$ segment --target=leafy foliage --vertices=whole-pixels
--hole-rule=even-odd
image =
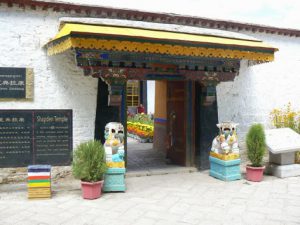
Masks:
[[[252,164],[253,167],[261,167],[262,165],[263,156],[264,156],[266,149],[265,135],[263,126],[260,124],[255,124],[250,127],[250,129],[247,134],[246,139],[247,151],[247,155]]]
[[[142,114],[128,115],[127,121],[129,122],[136,123],[146,124],[147,125],[154,126],[154,122],[152,116],[147,114],[141,113]]]
[[[153,139],[154,131],[154,121],[151,115],[143,114],[144,113],[141,114],[129,115],[127,121],[127,132],[138,136],[141,138],[149,138]]]
[[[283,128],[288,127],[299,133],[300,133],[300,112],[298,112],[292,109],[291,103],[288,103],[284,108],[280,109],[273,109],[273,110],[270,114],[273,125],[277,128]]]
[[[280,109],[273,109],[273,110],[270,114],[273,125],[274,126],[277,128],[286,128],[286,127],[290,128],[295,131],[295,132],[300,133],[300,112],[295,111],[292,107],[290,101],[287,105]],[[300,151],[299,151],[297,152],[296,153],[296,163],[300,163]]]
[[[107,168],[105,160],[105,151],[103,146],[100,141],[92,140],[85,143],[81,143],[76,149],[73,156],[72,170],[74,177],[83,181],[94,182],[102,180]]]

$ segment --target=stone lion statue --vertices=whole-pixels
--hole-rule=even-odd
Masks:
[[[212,146],[211,151],[218,154],[225,154],[227,155],[232,153],[235,154],[239,154],[238,140],[237,137],[236,132],[236,128],[238,125],[238,123],[230,122],[224,122],[217,124],[218,129],[219,127],[219,136],[215,137],[212,143]]]
[[[105,138],[106,140],[104,146],[106,154],[106,161],[109,162],[120,162],[124,161],[125,152],[124,149],[124,128],[122,124],[121,123],[113,122],[109,122],[105,127]]]

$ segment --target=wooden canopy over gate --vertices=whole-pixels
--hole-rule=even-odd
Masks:
[[[99,25],[77,24],[65,23],[54,39],[47,44],[49,55],[60,53],[71,48],[123,51],[128,52],[139,52],[157,54],[178,55],[185,56],[208,57],[255,60],[256,61],[272,61],[274,58],[274,53],[277,49],[261,41],[257,40],[237,39],[233,38],[212,36],[165,31],[153,30],[137,28],[122,27]]]
[[[77,64],[78,66],[83,68],[85,75],[89,75],[102,78],[110,81],[109,83],[116,82],[120,82],[130,79],[144,79],[148,80],[167,79],[173,80],[180,79],[199,80],[204,83],[214,84],[222,81],[233,80],[239,71],[240,61],[244,59],[257,63],[269,62],[274,60],[274,53],[277,49],[259,40],[251,38],[243,37],[237,35],[232,37],[203,33],[205,34],[186,33],[170,31],[106,25],[84,24],[68,22],[62,25],[60,30],[56,36],[46,44],[47,51],[49,55],[55,55],[71,49],[75,51]]]

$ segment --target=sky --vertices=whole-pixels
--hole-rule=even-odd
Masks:
[[[231,20],[235,21],[259,24],[274,26],[279,27],[300,29],[300,0],[224,0],[55,0],[53,1],[80,3],[83,4],[98,5],[119,8],[135,9],[145,11],[159,12],[172,13],[216,19]]]

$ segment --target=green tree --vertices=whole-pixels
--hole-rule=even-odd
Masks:
[[[72,170],[74,177],[83,181],[94,182],[102,180],[107,168],[105,158],[105,151],[103,146],[100,141],[92,140],[85,143],[81,143],[76,149],[73,156]]]
[[[263,156],[264,156],[266,149],[265,134],[263,126],[260,124],[255,124],[250,127],[246,137],[247,153],[248,158],[251,162],[253,167],[261,167],[262,165]]]

